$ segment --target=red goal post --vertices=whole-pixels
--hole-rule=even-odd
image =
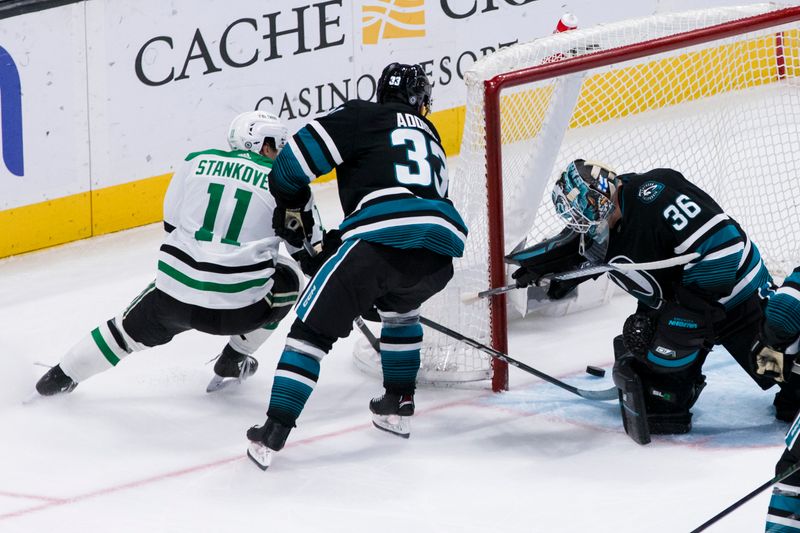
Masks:
[[[606,50],[600,50],[581,56],[577,56],[497,75],[484,82],[487,179],[487,199],[489,215],[489,285],[494,288],[507,284],[503,258],[506,253],[504,248],[503,197],[503,187],[500,96],[504,89],[623,62],[721,39],[793,22],[800,20],[800,7],[791,7],[733,21]],[[503,293],[492,297],[490,305],[492,347],[503,352],[508,352],[506,298]],[[507,364],[494,359],[492,385],[494,391],[506,390],[508,386]],[[783,78],[785,74],[785,59],[783,53],[782,34],[778,33],[776,37],[778,75]]]

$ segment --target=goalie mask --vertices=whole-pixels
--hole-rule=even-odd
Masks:
[[[392,63],[385,67],[377,83],[376,93],[378,103],[384,103],[390,101],[399,101],[409,105],[424,116],[430,111],[431,103],[431,83],[421,66],[396,63]]]
[[[570,163],[555,184],[552,193],[552,198],[556,211],[573,231],[588,235],[598,242],[604,242],[608,234],[608,220],[615,207],[612,200],[616,187],[616,173],[602,164],[578,159]]]
[[[276,150],[280,151],[285,144],[288,136],[288,129],[276,115],[262,111],[249,111],[241,114],[234,118],[229,128],[228,141],[231,149],[249,151],[260,153],[266,138],[273,139]]]

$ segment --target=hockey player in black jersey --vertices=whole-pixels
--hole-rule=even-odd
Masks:
[[[770,295],[766,308],[761,337],[753,350],[754,365],[760,375],[765,375],[780,384],[793,380],[800,372],[800,363],[797,359],[797,355],[800,350],[800,267],[797,267],[783,282],[780,288]],[[800,533],[800,473],[794,473],[774,486],[768,512],[766,528],[766,533]],[[794,421],[785,438],[786,447],[775,468],[775,475],[781,474],[800,462],[800,415]]]
[[[626,320],[622,334],[614,340],[614,380],[619,389],[623,424],[627,433],[642,445],[650,441],[650,434],[686,433],[691,429],[691,410],[706,382],[700,370],[707,354],[714,345],[722,345],[764,390],[775,382],[755,373],[750,362],[750,351],[760,327],[763,300],[772,282],[755,245],[741,227],[708,195],[673,169],[657,169],[641,174],[617,175],[603,165],[578,159],[570,163],[557,182],[552,194],[556,210],[567,222],[567,228],[556,237],[510,255],[507,261],[521,266],[513,275],[520,287],[535,283],[548,274],[576,268],[588,260],[593,263],[639,263],[668,260],[673,266],[659,269],[609,272],[613,281],[640,301],[636,313]],[[795,380],[783,383],[775,401],[777,419],[790,421],[800,405],[800,398]],[[568,294],[582,279],[551,283],[547,294],[555,300]]]
[[[169,342],[176,334],[193,329],[216,335],[230,335],[230,340],[214,364],[214,375],[206,391],[211,392],[248,377],[256,371],[257,361],[252,355],[266,340],[297,299],[305,278],[293,260],[278,254],[281,240],[270,227],[275,203],[266,179],[272,169],[273,161],[285,143],[289,132],[277,116],[259,111],[239,114],[229,128],[230,151],[208,150],[190,154],[173,176],[164,199],[164,226],[168,233],[160,249],[156,279],[123,312],[100,325],[65,354],[60,363],[48,371],[36,384],[37,393],[44,396],[69,392],[89,377],[115,366],[130,353]],[[289,248],[297,256],[305,253],[301,248]]]
[[[377,102],[351,100],[296,132],[278,158],[269,183],[279,203],[274,222],[276,232],[299,245],[308,235],[310,213],[304,207],[309,195],[309,182],[336,167],[339,194],[345,217],[337,232],[327,235],[323,254],[326,259],[308,285],[296,307],[297,314],[275,373],[265,425],[250,428],[248,455],[263,469],[267,468],[274,452],[281,449],[318,380],[321,361],[337,339],[348,336],[354,319],[376,307],[382,322],[380,343],[385,394],[369,402],[375,426],[408,438],[410,417],[414,412],[414,393],[423,331],[418,319],[420,305],[445,286],[452,276],[452,258],[462,256],[467,229],[449,199],[446,157],[437,130],[426,117],[430,104],[430,83],[421,66],[392,63],[383,70],[377,85]]]

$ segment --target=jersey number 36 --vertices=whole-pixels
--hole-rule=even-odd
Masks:
[[[701,212],[701,208],[686,195],[679,195],[675,201],[675,204],[670,205],[664,210],[663,214],[666,219],[672,223],[672,227],[677,231],[684,229],[688,225],[689,221]]]
[[[448,188],[448,177],[445,154],[440,145],[430,139],[420,130],[411,128],[399,128],[392,131],[391,136],[391,142],[393,146],[407,146],[407,157],[410,164],[396,163],[395,168],[396,178],[399,183],[409,185],[429,186],[433,183],[440,197],[446,197]],[[429,161],[429,156],[439,160],[439,164],[432,166]]]

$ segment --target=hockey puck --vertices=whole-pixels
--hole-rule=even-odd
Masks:
[[[599,377],[604,377],[605,375],[605,370],[602,368],[596,366],[592,366],[590,365],[586,367],[586,372],[591,375]]]

